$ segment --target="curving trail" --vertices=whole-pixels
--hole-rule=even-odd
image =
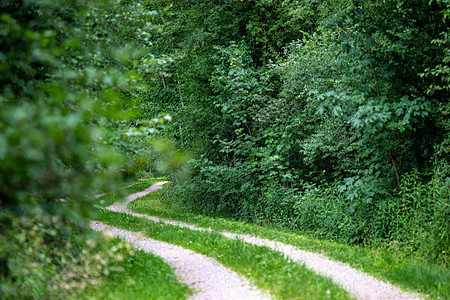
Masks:
[[[91,228],[98,231],[109,231],[115,236],[130,243],[137,248],[156,255],[160,257],[167,263],[173,267],[176,274],[181,281],[193,288],[196,292],[188,299],[195,300],[208,300],[212,299],[223,300],[230,300],[249,299],[251,300],[270,299],[270,297],[252,287],[248,281],[213,259],[175,245],[148,238],[141,234],[109,226],[100,222],[94,222],[91,222]],[[165,182],[160,182],[145,190],[128,196],[123,204],[115,203],[106,208],[113,211],[128,211],[123,207],[130,202],[151,192],[159,190]]]
[[[239,275],[225,267],[213,259],[204,256],[178,246],[152,239],[143,237],[141,234],[108,226],[108,225],[98,222],[92,222],[91,227],[95,230],[102,231],[109,230],[116,236],[130,243],[137,248],[157,255],[174,268],[175,272],[181,281],[194,288],[197,292],[189,298],[193,300],[200,300],[217,299],[221,300],[236,299],[269,299],[260,292],[254,289],[250,286],[249,282],[239,277]]]
[[[368,299],[372,300],[385,299],[397,299],[401,300],[414,299],[422,299],[417,295],[406,292],[391,284],[380,280],[373,277],[353,268],[346,264],[332,260],[322,255],[302,250],[290,245],[279,242],[248,235],[228,232],[218,232],[226,237],[236,239],[240,239],[245,242],[260,246],[264,246],[283,253],[287,257],[293,261],[301,263],[318,274],[331,278],[336,283],[340,285],[358,299]],[[112,211],[120,212],[154,221],[199,231],[211,231],[211,229],[202,228],[186,223],[133,212],[122,205],[115,203],[107,208]],[[128,196],[126,202],[127,204],[132,201],[147,194],[147,193],[161,188],[165,182],[154,185],[145,191]]]

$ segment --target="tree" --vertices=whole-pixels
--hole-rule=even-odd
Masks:
[[[108,144],[106,132],[108,122],[115,122],[131,117],[135,100],[142,86],[137,65],[142,65],[151,34],[142,24],[151,21],[152,13],[141,3],[74,0],[63,2],[33,0],[29,1],[1,1],[0,42],[2,49],[0,56],[0,220],[0,293],[7,298],[38,298],[51,293],[54,288],[62,288],[70,277],[61,276],[84,262],[79,260],[83,246],[82,237],[77,236],[79,229],[94,210],[93,195],[113,184],[120,173],[122,156]]]

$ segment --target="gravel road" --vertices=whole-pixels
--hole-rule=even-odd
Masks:
[[[283,253],[287,257],[294,261],[301,263],[318,274],[331,278],[336,283],[340,285],[358,299],[371,299],[369,300],[388,299],[404,300],[409,299],[422,299],[417,295],[405,292],[389,283],[382,281],[353,268],[346,264],[332,260],[322,255],[302,250],[290,245],[279,242],[248,235],[225,232],[219,232],[228,238],[239,239],[245,242],[270,248]],[[136,217],[145,218],[156,222],[160,222],[199,231],[211,231],[210,229],[200,228],[193,225],[182,222],[136,213],[119,204],[113,204],[107,208],[112,211],[127,213]],[[147,193],[142,192],[130,195],[126,200],[127,204],[151,191],[159,190],[165,182],[153,186],[146,190]]]
[[[109,230],[116,236],[130,243],[137,248],[154,254],[160,257],[167,263],[173,267],[180,280],[195,289],[196,293],[189,298],[195,300],[206,300],[215,299],[219,300],[246,299],[270,299],[270,297],[264,295],[259,291],[251,287],[248,281],[219,263],[213,259],[204,256],[178,246],[148,238],[144,238],[139,234],[133,232],[112,227],[99,222],[92,222],[91,226],[94,230],[101,231]]]
[[[140,235],[130,231],[124,230],[106,225],[100,222],[91,222],[91,228],[99,231],[110,230],[114,235],[130,243],[137,248],[154,254],[160,257],[167,263],[173,267],[180,280],[193,288],[196,292],[188,299],[195,300],[208,300],[215,299],[220,300],[263,299],[272,299],[269,295],[265,294],[251,286],[247,280],[219,263],[215,260],[181,247],[152,239],[148,238],[139,238]],[[142,191],[130,195],[126,198],[124,203],[115,203],[106,208],[112,211],[130,213],[126,206],[129,203],[152,192],[159,190],[167,181],[157,183]]]

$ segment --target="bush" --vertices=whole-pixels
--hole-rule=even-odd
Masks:
[[[449,247],[450,243],[448,222],[450,210],[450,178],[437,170],[429,181],[425,181],[418,172],[407,174],[402,178],[402,188],[397,196],[376,193],[377,188],[372,179],[347,180],[345,185],[336,184],[319,186],[307,185],[301,195],[295,197],[293,219],[292,223],[299,230],[308,232],[319,237],[352,243],[363,243],[369,245],[391,247],[395,250],[400,250],[409,255],[422,255],[432,261],[449,264]]]
[[[355,244],[361,244],[391,248],[396,251],[400,250],[407,255],[422,255],[433,261],[448,264],[450,248],[448,222],[450,211],[450,178],[437,170],[427,182],[418,172],[406,174],[401,181],[402,189],[395,195],[380,193],[379,182],[373,177],[351,177],[342,182],[318,185],[312,184],[304,184],[302,191],[289,190],[280,185],[272,184],[261,186],[252,183],[253,176],[238,162],[235,167],[216,166],[206,160],[198,160],[195,165],[196,175],[183,184],[175,185],[171,197],[172,201],[203,214],[216,215],[262,224],[269,224],[274,227],[294,229],[321,238]]]
[[[298,196],[294,206],[295,226],[298,230],[309,232],[318,237],[334,240],[344,241],[353,244],[362,243],[369,244],[372,237],[371,232],[373,228],[372,220],[374,204],[377,200],[374,190],[374,185],[370,185],[368,179],[348,178],[344,184],[340,185],[336,183],[327,185],[317,186],[309,184],[305,186],[305,190]]]
[[[113,272],[120,272],[125,270],[115,268],[114,263],[124,257],[132,255],[131,246],[126,243],[117,243],[104,235],[105,239],[96,234],[89,235],[72,224],[63,222],[56,216],[44,218],[42,216],[22,218],[11,216],[12,226],[8,228],[6,234],[0,236],[0,253],[8,253],[8,273],[0,275],[0,293],[3,299],[39,299],[43,297],[66,298],[73,294],[78,293],[88,286],[100,284],[103,278]]]
[[[238,218],[246,220],[251,220],[250,215],[253,215],[253,208],[256,202],[258,195],[257,189],[251,184],[242,184],[243,181],[250,176],[242,166],[238,162],[235,167],[220,166],[214,165],[209,161],[205,159],[192,162],[194,176],[181,184],[176,185],[172,194],[172,199],[176,199],[184,205],[189,207],[197,212],[209,215],[219,215],[234,218]]]

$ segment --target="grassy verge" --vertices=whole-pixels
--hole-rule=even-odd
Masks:
[[[436,299],[450,299],[450,269],[446,266],[436,265],[418,257],[409,257],[394,249],[379,249],[357,246],[352,246],[326,241],[321,241],[301,235],[297,232],[275,230],[271,228],[259,226],[217,218],[212,218],[190,214],[180,210],[179,206],[161,201],[161,197],[167,192],[167,188],[148,195],[131,203],[129,207],[137,212],[187,222],[198,226],[221,231],[230,231],[238,233],[245,233],[283,242],[302,249],[322,254],[343,262],[348,263],[352,266],[376,277],[384,279],[410,291],[422,293]]]
[[[280,299],[346,299],[350,298],[346,291],[332,283],[330,279],[319,276],[299,264],[290,262],[280,253],[267,248],[248,244],[241,241],[228,239],[217,233],[191,231],[191,230],[174,226],[157,223],[144,219],[100,209],[96,219],[105,223],[129,230],[142,232],[149,237],[181,246],[216,259],[224,265],[247,277],[259,288],[269,290],[271,294]]]
[[[130,253],[124,253],[120,260],[112,261],[107,269],[110,270],[98,285],[91,285],[79,292],[74,294],[71,298],[92,299],[186,299],[186,295],[192,291],[186,286],[178,281],[174,272],[162,259],[156,256],[140,250],[135,250]],[[125,244],[116,238],[110,243],[110,247],[119,247]]]
[[[186,299],[186,295],[190,293],[188,286],[181,284],[178,280],[172,269],[158,257],[142,251],[137,251],[132,258],[125,259],[125,261],[118,264],[124,268],[126,272],[117,273],[107,278],[107,282],[84,294],[85,298],[104,299],[116,299],[120,300],[125,299]]]
[[[82,299],[185,299],[192,291],[189,287],[179,282],[172,268],[168,265],[160,258],[152,254],[139,250],[134,250],[130,253],[126,251],[120,255],[121,259],[108,262],[108,256],[105,251],[117,250],[126,244],[118,239],[114,239],[107,241],[100,239],[102,246],[100,251],[96,254],[103,258],[104,262],[108,264],[107,271],[99,280],[99,284],[90,284],[85,288],[78,291],[74,291],[67,297],[73,299],[79,298]],[[97,209],[101,209],[115,202],[123,200],[125,196],[145,189],[155,183],[163,180],[163,178],[150,178],[123,182],[111,193],[100,196],[97,200]],[[92,232],[87,234],[98,235],[100,233]]]

